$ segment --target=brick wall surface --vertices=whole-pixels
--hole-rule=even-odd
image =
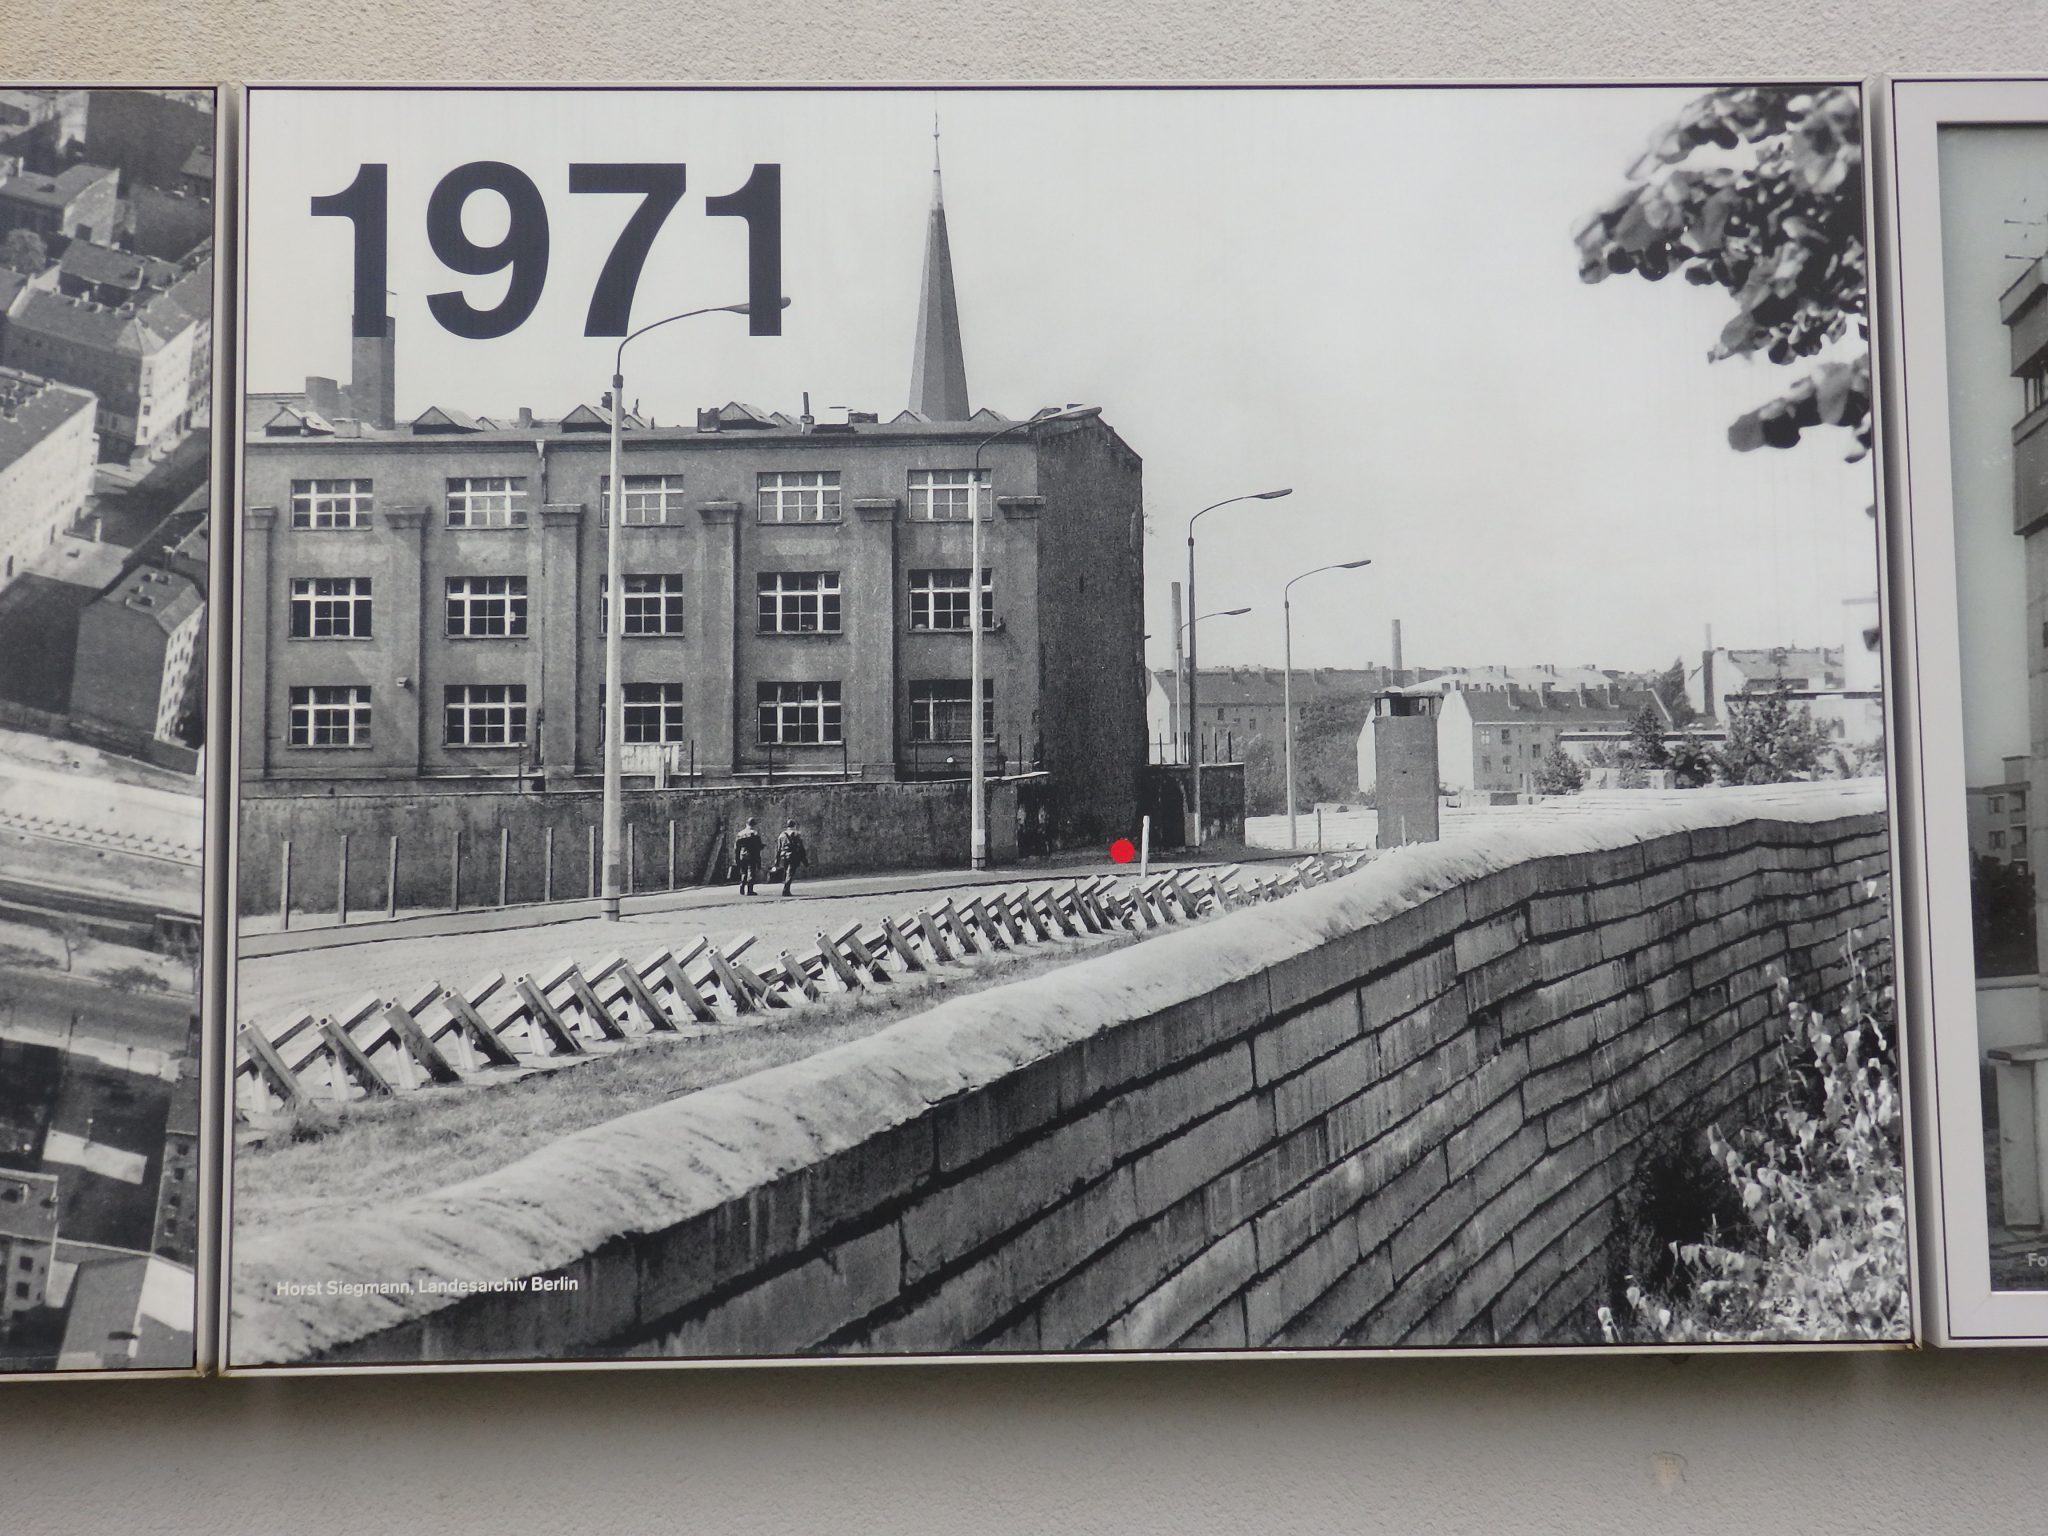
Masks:
[[[508,1169],[373,1214],[299,1226],[237,1246],[231,1357],[238,1364],[321,1358],[371,1360],[1582,1343],[1619,1191],[1650,1131],[1685,1115],[1729,1123],[1761,1109],[1778,969],[1816,1004],[1839,999],[1852,946],[1880,981],[1889,976],[1888,846],[1880,786],[1867,783],[1801,793],[1703,792],[1645,811],[1394,851],[1345,880],[1029,981],[957,1000],[875,1036],[566,1138]],[[274,1283],[335,1274],[356,1278],[569,1276],[576,1290],[472,1297],[280,1298]]]

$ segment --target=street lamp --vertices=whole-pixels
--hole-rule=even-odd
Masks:
[[[1368,558],[1316,567],[1289,580],[1283,587],[1284,664],[1283,678],[1284,762],[1290,850],[1297,848],[1294,755],[1294,725],[1291,706],[1291,601],[1288,594],[1294,584],[1311,576],[1333,570],[1353,570],[1372,564]]]
[[[622,773],[623,761],[623,689],[621,680],[624,601],[619,530],[624,516],[625,488],[622,472],[623,352],[628,344],[653,330],[678,321],[711,313],[751,314],[751,303],[702,308],[665,317],[632,331],[618,343],[611,383],[610,426],[610,502],[607,521],[606,627],[604,725],[604,771],[602,801],[602,915],[608,921],[618,921],[623,885]],[[783,296],[779,307],[788,308],[790,300]]]
[[[1100,406],[1069,406],[1064,409],[1010,422],[981,440],[975,448],[969,492],[970,534],[969,600],[970,618],[970,867],[975,870],[986,869],[988,837],[986,824],[983,713],[982,635],[983,629],[981,563],[981,523],[982,453],[989,444],[1010,433],[1026,430],[1046,422],[1089,419],[1101,415]]]
[[[1190,846],[1199,848],[1202,843],[1200,726],[1198,708],[1197,631],[1191,621],[1189,628],[1187,697],[1189,721],[1193,750],[1191,806],[1193,823],[1186,839]],[[1251,499],[1270,500],[1291,496],[1291,487],[1237,496],[1204,507],[1189,518],[1187,538],[1188,566],[1188,606],[1190,613],[1196,612],[1195,581],[1195,525],[1201,516],[1220,507]]]

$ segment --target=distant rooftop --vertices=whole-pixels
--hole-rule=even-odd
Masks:
[[[148,618],[166,633],[172,633],[201,605],[202,599],[192,582],[182,575],[144,564],[131,572],[98,599],[97,605],[116,605]]]
[[[348,416],[331,417],[314,408],[305,391],[252,393],[247,396],[245,418],[252,443],[283,438],[398,441],[459,435],[468,443],[528,442],[547,437],[604,436],[610,431],[609,411],[602,403],[583,403],[557,419],[517,412],[472,415],[454,407],[435,405],[387,429]],[[791,414],[734,401],[700,410],[690,422],[658,424],[627,411],[622,429],[639,441],[697,441],[721,438],[945,437],[972,441],[1017,420],[984,407],[966,421],[934,422],[909,409],[884,422],[873,412],[851,411],[844,421],[815,421],[809,425]],[[1046,407],[1035,415],[1049,415],[1060,407]]]
[[[46,380],[17,369],[0,367],[0,471],[9,467],[80,414],[91,418],[96,408],[95,397],[88,392]]]
[[[116,176],[116,172],[109,168],[80,163],[68,168],[54,177],[28,172],[0,182],[0,198],[45,207],[61,209],[73,201],[85,190],[96,183]]]
[[[0,1236],[48,1243],[55,1239],[58,1223],[58,1175],[54,1173],[0,1170]]]

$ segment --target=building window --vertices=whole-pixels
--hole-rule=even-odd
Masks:
[[[1491,728],[1479,730],[1478,735],[1480,743],[1489,745],[1492,744],[1493,736]]]
[[[2005,844],[2005,833],[2001,830],[1994,830],[1989,833],[1989,846],[1993,849],[2002,849]]]
[[[14,1286],[14,1293],[17,1300],[25,1300],[29,1298],[31,1293],[31,1288],[28,1282],[17,1281]]]
[[[757,520],[762,523],[814,523],[839,521],[841,514],[840,471],[786,471],[782,472],[762,472],[757,475]]]
[[[657,744],[680,743],[689,740],[684,708],[684,687],[680,682],[659,683],[624,683],[622,693],[622,741],[627,744]],[[605,690],[600,684],[600,716],[604,716]]]
[[[629,475],[624,477],[625,491],[623,526],[655,526],[680,523],[686,510],[683,495],[683,476],[679,474]],[[600,520],[608,520],[610,513],[610,477],[606,476],[601,479],[600,502]]]
[[[977,482],[975,471],[967,469],[953,470],[912,470],[909,475],[908,516],[911,521],[968,521],[970,500]],[[989,470],[979,471],[978,485],[985,489],[989,484]],[[985,495],[982,515],[985,521],[989,515]]]
[[[1512,740],[1511,728],[1502,727],[1500,731],[1500,741],[1504,744],[1510,743]]]
[[[833,682],[778,682],[757,684],[758,735],[761,745],[793,745],[838,744],[843,741],[841,683]]]
[[[758,579],[758,630],[762,634],[839,633],[841,628],[839,573],[835,572],[783,572],[761,574]]]
[[[527,635],[527,579],[521,575],[449,577],[446,582],[446,634],[459,638],[515,638]]]
[[[1999,795],[1990,795],[1988,809],[1990,813],[1996,814],[2002,811],[2004,807],[2003,796]]]
[[[2024,413],[2031,413],[2048,403],[2048,361],[2035,362],[2023,376],[2024,392]]]
[[[368,479],[311,479],[291,481],[291,526],[296,529],[334,529],[363,527],[369,524],[372,501],[372,481]]]
[[[316,748],[358,748],[370,746],[370,689],[362,685],[311,685],[289,689],[289,745]]]
[[[291,638],[328,639],[366,639],[371,637],[371,577],[315,577],[291,579],[289,591],[289,634]]]
[[[968,569],[912,570],[910,580],[910,625],[913,630],[967,631],[969,624],[970,586]],[[989,627],[993,617],[992,569],[984,566],[981,578],[981,608],[983,628]]]
[[[470,684],[447,686],[444,691],[445,744],[452,747],[491,747],[523,744],[527,737],[527,690],[524,684]]]
[[[910,741],[922,743],[942,743],[965,742],[969,739],[971,718],[970,681],[964,680],[915,681],[910,684]],[[994,688],[985,679],[982,702],[982,732],[984,739],[994,738]]]
[[[685,577],[681,574],[628,574],[623,577],[625,600],[622,627],[624,636],[677,636],[683,634],[683,608]],[[608,634],[610,622],[608,578],[600,578],[600,634]]]
[[[452,528],[510,528],[526,526],[524,477],[491,476],[487,477],[449,478],[446,483],[447,527]]]
[[[34,1256],[30,1254],[23,1254],[19,1257],[18,1264],[19,1270],[25,1273],[34,1273]]]

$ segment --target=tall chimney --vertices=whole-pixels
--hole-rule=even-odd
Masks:
[[[1396,618],[1392,620],[1392,669],[1398,676],[1403,668],[1402,633],[1401,619]]]
[[[349,390],[351,404],[358,420],[387,430],[395,425],[395,322],[387,316],[383,321],[381,334],[365,334],[364,323],[359,316],[352,328],[352,373]]]

